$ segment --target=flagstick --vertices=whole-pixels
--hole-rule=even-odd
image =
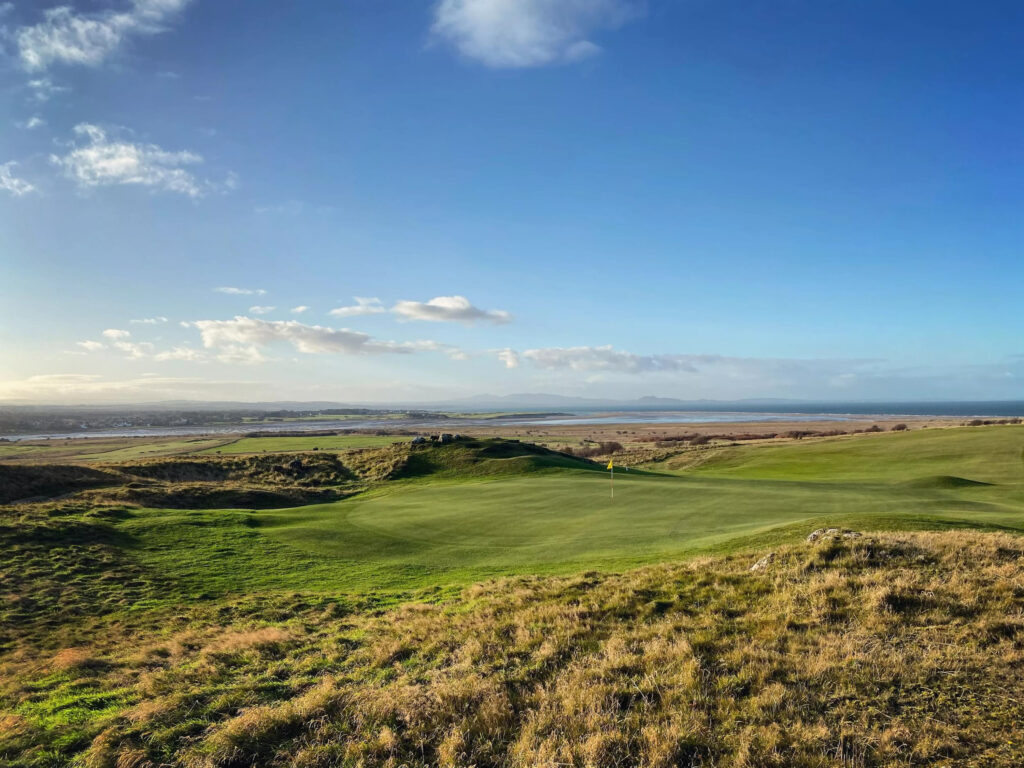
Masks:
[[[614,469],[613,465],[610,469],[610,493],[611,499],[614,499]]]

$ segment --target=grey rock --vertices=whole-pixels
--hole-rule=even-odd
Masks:
[[[805,541],[811,543],[826,539],[836,539],[840,538],[847,539],[859,538],[863,535],[859,532],[847,529],[842,529],[834,527],[818,529],[809,534]]]
[[[773,551],[760,559],[749,568],[751,572],[766,570],[771,563],[776,559],[776,555]]]

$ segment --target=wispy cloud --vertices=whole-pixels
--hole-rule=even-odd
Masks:
[[[227,286],[222,286],[214,289],[215,292],[231,295],[266,295],[267,291],[263,289],[255,289]]]
[[[149,318],[133,319],[129,322],[136,324],[153,325],[168,323],[168,318],[163,316],[158,316]]]
[[[36,191],[36,187],[29,182],[14,175],[12,169],[18,164],[12,161],[4,164],[0,164],[0,191],[6,192],[16,197],[22,197]]]
[[[392,312],[407,320],[438,322],[457,322],[469,325],[481,322],[487,322],[495,324],[503,324],[511,321],[511,314],[502,310],[486,310],[476,307],[464,296],[435,297],[427,302],[407,301],[400,301],[392,308]]]
[[[127,358],[136,360],[143,359],[152,359],[158,361],[201,361],[207,359],[204,354],[185,345],[176,346],[170,349],[158,351],[153,343],[142,341],[132,341],[130,332],[122,329],[108,329],[102,332],[102,336],[106,339],[106,343],[93,340],[89,340],[76,342],[77,346],[91,353],[100,352],[105,350],[123,353]]]
[[[306,312],[311,308],[305,305],[301,305],[291,308],[290,312],[294,314],[301,314]]]
[[[189,151],[167,151],[154,144],[145,144],[109,138],[106,130],[97,126],[83,123],[74,128],[75,134],[87,141],[83,145],[75,146],[64,156],[51,155],[51,161],[63,169],[66,175],[82,188],[121,185],[138,186],[181,194],[194,198],[199,198],[211,191],[226,188],[230,184],[220,185],[196,178],[186,167],[203,163],[202,156]]]
[[[431,341],[398,342],[377,340],[367,334],[347,329],[337,329],[316,325],[308,325],[295,320],[271,321],[237,315],[232,320],[200,320],[190,324],[199,330],[204,347],[214,350],[226,350],[235,355],[247,355],[255,357],[259,350],[277,343],[289,344],[297,351],[308,354],[370,355],[375,354],[405,354],[430,349],[448,352],[453,348]]]
[[[338,317],[348,317],[361,316],[384,313],[386,310],[379,298],[359,297],[353,297],[356,304],[349,306],[343,306],[330,310],[328,314]]]
[[[687,382],[723,393],[732,389],[732,394],[746,390],[746,394],[786,391],[801,391],[809,388],[832,389],[855,377],[876,378],[882,361],[873,359],[805,359],[736,357],[712,354],[638,354],[605,346],[560,347],[527,349],[520,356],[537,368],[547,371],[580,374],[620,376],[673,375],[684,377]]]
[[[249,312],[252,314],[261,315],[268,314],[274,311],[277,308],[274,306],[257,305],[249,307]]]
[[[154,354],[153,359],[160,361],[191,361],[196,362],[203,361],[207,358],[203,353],[188,346],[177,346],[170,349]]]
[[[155,351],[154,345],[148,342],[114,341],[111,345],[113,348],[123,353],[130,359],[142,359],[153,355]]]
[[[436,8],[432,31],[436,37],[454,46],[462,55],[492,67],[531,67],[577,61],[600,52],[600,47],[589,39],[596,30],[616,28],[638,13],[641,6],[633,0],[441,0]]]
[[[47,124],[45,119],[37,115],[35,115],[22,122],[17,123],[17,126],[25,130],[34,130],[43,127]]]
[[[44,103],[48,101],[55,95],[70,90],[65,86],[56,85],[49,77],[42,77],[29,80],[26,84],[31,91],[31,97],[35,102]]]
[[[624,373],[673,372],[696,373],[695,361],[717,359],[710,356],[703,356],[672,354],[661,354],[641,355],[614,349],[611,345],[605,346],[586,346],[559,348],[527,349],[522,355],[540,368],[551,369],[567,369],[580,372],[589,371],[612,371]]]
[[[21,27],[13,33],[22,67],[29,72],[44,71],[54,64],[77,65],[95,67],[102,63],[115,52],[131,37],[156,34],[166,30],[166,24],[188,4],[189,0],[134,0],[122,10],[107,10],[90,14],[76,12],[71,6],[58,6],[44,11],[42,21],[34,25]]]

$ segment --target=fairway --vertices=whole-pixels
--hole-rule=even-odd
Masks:
[[[222,511],[140,511],[125,527],[138,537],[143,555],[169,574],[188,574],[195,583],[235,592],[251,587],[339,589],[360,591],[463,583],[493,575],[623,567],[800,538],[816,526],[839,525],[863,530],[962,527],[1024,530],[1024,487],[1021,457],[1024,429],[1016,426],[881,435],[717,449],[694,470],[616,473],[616,498],[610,499],[607,473],[556,467],[534,472],[505,460],[480,464],[494,475],[439,475],[392,482],[348,500],[295,508],[237,513]],[[189,540],[186,557],[171,543]]]
[[[708,452],[709,458],[693,466],[690,471],[703,475],[784,480],[812,480],[820,482],[849,482],[862,481],[876,483],[916,482],[923,483],[945,477],[995,484],[1024,484],[1024,426],[1003,426],[999,427],[960,427],[949,429],[926,429],[912,432],[868,434],[776,444],[723,448]],[[686,467],[686,461],[670,461],[665,466]]]
[[[801,482],[737,480],[640,475],[617,478],[616,500],[609,499],[607,477],[567,473],[557,476],[516,478],[487,482],[413,487],[364,499],[259,514],[259,531],[307,554],[371,563],[447,568],[528,569],[560,567],[599,567],[612,563],[651,562],[704,549],[720,549],[730,542],[800,521],[856,525],[890,527],[894,518],[905,517],[909,528],[926,520],[984,526],[1024,526],[1020,493],[1010,497],[986,486],[952,490]]]
[[[133,556],[188,594],[304,589],[361,593],[455,586],[499,575],[614,569],[799,540],[816,527],[843,526],[864,531],[953,527],[1024,531],[1024,426],[997,426],[888,433],[687,451],[647,470],[617,471],[615,499],[610,498],[608,475],[601,467],[557,454],[536,455],[527,444],[493,440],[420,449],[412,475],[371,485],[349,499],[285,509],[135,509],[115,526],[130,539]],[[290,451],[310,442],[395,441],[390,437],[347,435],[324,438],[250,438],[227,447],[240,449],[262,444]]]

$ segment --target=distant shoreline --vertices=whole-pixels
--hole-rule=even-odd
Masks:
[[[515,427],[658,426],[681,425],[800,424],[812,422],[847,422],[942,419],[1011,418],[1024,415],[1024,403],[1006,411],[981,412],[965,402],[961,411],[953,412],[952,404],[930,411],[870,409],[865,403],[863,409],[832,412],[795,407],[782,411],[745,410],[737,408],[728,410],[655,410],[651,409],[589,410],[508,414],[498,417],[477,415],[466,417],[455,417],[438,413],[435,419],[423,413],[409,419],[381,418],[352,419],[341,422],[333,419],[205,425],[84,429],[80,431],[45,431],[0,435],[0,439],[9,442],[104,438],[231,436],[253,433],[339,432],[377,430],[388,433],[399,432],[478,430],[490,427]]]

